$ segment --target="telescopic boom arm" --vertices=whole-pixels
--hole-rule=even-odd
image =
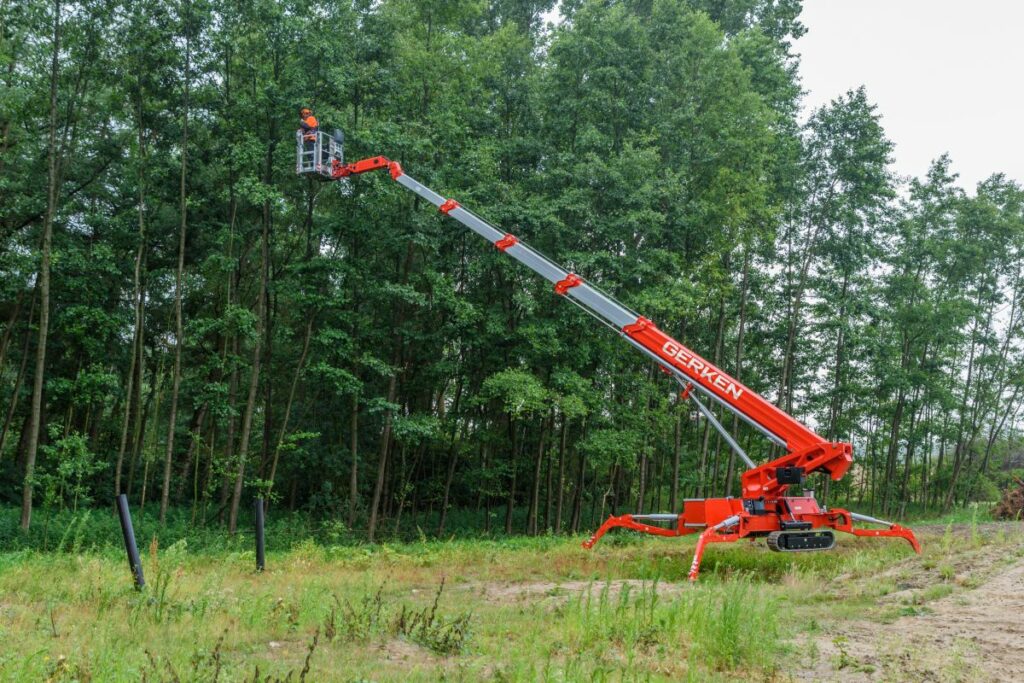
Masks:
[[[810,490],[795,496],[786,495],[791,486],[801,487],[807,474],[821,472],[838,481],[852,465],[852,447],[849,443],[828,441],[658,328],[655,324],[520,241],[515,235],[499,230],[451,199],[441,196],[404,173],[399,163],[380,156],[344,164],[340,140],[319,138],[310,150],[301,137],[297,138],[297,172],[332,181],[376,170],[387,170],[395,181],[459,222],[551,283],[554,291],[594,316],[655,362],[682,386],[681,397],[691,401],[749,468],[741,477],[742,498],[685,499],[682,512],[669,514],[628,514],[610,517],[583,545],[589,549],[612,528],[623,528],[664,537],[700,534],[688,578],[696,580],[704,548],[708,543],[729,542],[745,538],[766,537],[769,549],[782,552],[799,552],[831,549],[835,544],[834,530],[861,536],[905,538],[918,553],[921,549],[912,531],[897,524],[838,509],[820,507]],[[723,406],[787,452],[783,456],[763,465],[756,466],[697,394]],[[888,527],[884,529],[854,528],[854,521]]]
[[[652,359],[684,387],[684,397],[695,399],[694,390],[724,406],[775,443],[787,449],[787,455],[756,468],[729,435],[728,440],[752,468],[742,476],[743,497],[775,496],[784,493],[790,484],[778,482],[776,468],[801,468],[803,475],[823,470],[836,481],[843,476],[852,462],[851,444],[829,442],[749,388],[659,329],[652,321],[639,315],[611,297],[528,246],[514,235],[499,230],[453,200],[441,196],[403,172],[400,163],[378,156],[347,164],[335,164],[332,176],[338,179],[371,171],[387,169],[393,179],[491,243],[500,251],[518,261],[552,283],[556,293],[567,298],[619,333],[627,342]],[[704,415],[718,424],[713,415],[698,401],[698,406]]]

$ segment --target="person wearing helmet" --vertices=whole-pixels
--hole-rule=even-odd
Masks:
[[[315,140],[316,134],[318,130],[318,122],[310,109],[305,107],[300,110],[300,128],[303,132],[304,136],[304,140]]]
[[[299,110],[300,118],[300,130],[302,133],[303,145],[305,152],[313,152],[315,148],[315,144],[318,131],[318,121],[309,108],[303,107]]]

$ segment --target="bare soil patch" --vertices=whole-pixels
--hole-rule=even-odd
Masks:
[[[984,545],[951,557],[943,557],[937,566],[907,572],[907,567],[897,566],[875,578],[898,577],[897,591],[881,597],[872,618],[825,624],[824,631],[814,639],[816,654],[807,668],[796,675],[797,680],[832,681],[869,681],[914,680],[930,682],[1019,680],[1024,668],[1024,539],[1019,528],[994,523],[966,533],[1011,533],[1009,542]]]
[[[668,598],[678,595],[687,587],[684,583],[655,582],[633,579],[606,581],[574,581],[554,582],[546,581],[513,583],[497,582],[467,583],[458,588],[475,598],[494,605],[538,604],[553,607],[566,603],[570,597],[584,595],[589,591],[594,598],[604,595],[609,600],[613,601],[618,599],[624,589],[628,589],[633,595],[643,590],[656,590],[659,597]]]
[[[444,664],[446,660],[424,648],[403,638],[396,637],[387,640],[379,645],[382,658],[391,662],[396,662],[410,668],[432,668]]]

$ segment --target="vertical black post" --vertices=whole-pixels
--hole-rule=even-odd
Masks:
[[[264,517],[263,498],[257,497],[254,503],[254,510],[256,550],[256,567],[257,571],[263,571],[265,567],[265,546],[264,523]]]
[[[126,494],[119,494],[116,499],[116,503],[126,551],[128,558],[130,569],[132,573],[136,589],[141,590],[145,585],[143,570],[136,542]]]

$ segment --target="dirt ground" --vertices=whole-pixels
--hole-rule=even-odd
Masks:
[[[680,594],[688,584],[663,582],[656,585],[649,581],[629,579],[606,582],[579,581],[510,583],[473,583],[464,585],[459,589],[467,592],[475,599],[498,605],[537,604],[553,607],[565,603],[571,596],[583,594],[589,590],[596,594],[603,593],[608,601],[614,602],[618,599],[623,589],[627,587],[632,591],[655,590],[660,598],[670,598]]]
[[[1000,534],[1002,542],[981,545],[969,551],[950,555],[930,569],[911,573],[898,566],[879,578],[896,579],[896,591],[879,598],[869,617],[823,622],[821,631],[814,639],[810,661],[795,677],[802,681],[921,681],[928,682],[1024,680],[1024,534],[1020,524],[985,524],[972,531],[965,527],[955,528],[954,534],[975,533],[981,537]]]

